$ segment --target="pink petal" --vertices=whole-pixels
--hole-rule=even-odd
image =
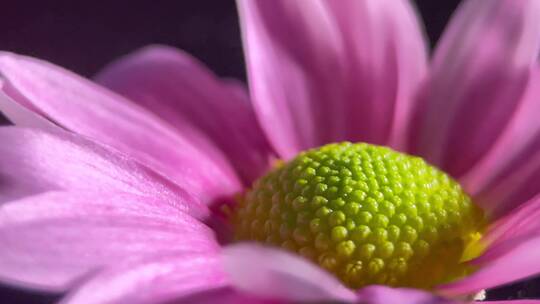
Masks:
[[[37,114],[21,105],[17,103],[3,92],[3,84],[0,78],[0,110],[5,116],[9,117],[11,122],[17,125],[40,129],[56,131],[60,129],[60,128],[38,114]]]
[[[484,301],[478,303],[485,304],[540,304],[540,300],[508,300],[506,301]]]
[[[521,151],[515,155],[513,159],[506,163],[504,167],[486,187],[475,197],[475,201],[486,208],[494,219],[503,216],[531,199],[540,193],[538,187],[538,179],[540,179],[540,134],[536,134],[529,144]]]
[[[490,288],[526,278],[540,273],[540,265],[537,258],[540,257],[540,230],[535,233],[506,241],[490,247],[482,256],[470,262],[475,266],[481,267],[480,269],[471,275],[461,280],[440,287],[440,291],[446,294],[464,294],[473,293],[483,289]]]
[[[491,224],[489,229],[486,233],[484,237],[487,243],[494,245],[507,240],[517,238],[532,233],[536,231],[540,232],[540,221],[537,220],[540,218],[540,195],[537,196],[525,203],[524,203],[510,213],[499,219],[495,222]]]
[[[154,46],[145,48],[127,56],[105,68],[97,77],[98,82],[132,100],[161,117],[184,133],[196,129],[205,134],[222,149],[246,181],[251,182],[267,169],[270,155],[270,148],[259,126],[244,88],[220,80],[210,71],[194,58],[178,50],[162,46]]]
[[[48,63],[31,58],[8,53],[0,53],[0,78],[3,82],[2,91],[14,101],[40,114],[67,129],[109,145],[121,151],[165,175],[206,201],[233,194],[241,188],[238,179],[224,156],[200,134],[194,130],[181,135],[169,125],[157,117],[134,104],[130,101],[70,72]],[[8,101],[1,100],[0,109],[5,108]]]
[[[458,304],[458,301],[451,300],[442,298],[428,292],[420,290],[401,288],[392,288],[385,286],[369,286],[359,290],[358,293],[359,303],[380,304],[396,303],[403,304],[449,304],[453,303]]]
[[[294,156],[298,151],[330,142],[344,140],[399,144],[399,136],[392,134],[402,132],[406,125],[410,104],[410,97],[424,74],[426,61],[426,50],[416,16],[408,1],[384,0],[357,1],[351,0],[317,1],[290,1],[240,0],[239,7],[251,92],[256,112],[264,130],[279,154],[286,158]]]
[[[533,0],[516,1],[512,0],[467,0],[459,7],[435,52],[429,81],[422,96],[415,118],[415,125],[412,129],[412,152],[424,156],[431,162],[455,176],[460,176],[473,166],[492,146],[505,129],[518,109],[527,84],[529,69],[536,62],[540,44],[540,2]]]
[[[66,297],[62,303],[93,304],[121,304],[188,303],[199,303],[197,302],[183,301],[200,294],[222,288],[227,282],[218,264],[219,259],[215,255],[209,254],[187,254],[180,252],[174,254],[160,254],[159,257],[148,258],[141,261],[135,261],[112,268],[99,274],[84,284]]]
[[[525,149],[530,144],[540,137],[540,121],[536,115],[540,110],[540,71],[536,67],[531,74],[525,94],[518,104],[507,125],[492,146],[467,174],[460,179],[461,182],[470,193],[475,195],[489,190],[489,186],[503,171],[508,169],[508,167]],[[483,208],[491,209],[497,206],[484,205]]]
[[[237,289],[246,293],[262,297],[291,302],[324,301],[338,301],[351,302],[356,298],[353,292],[345,287],[334,277],[317,266],[297,256],[280,250],[263,247],[253,244],[239,244],[226,247],[223,251],[223,261],[225,270],[231,278],[231,284]]]
[[[235,290],[231,286],[203,292],[192,296],[183,298],[179,300],[174,301],[174,304],[190,303],[205,304],[213,304],[217,303],[222,304],[289,304],[284,301],[280,301],[269,299],[265,299],[242,293]]]
[[[63,132],[54,134],[39,130],[14,127],[0,127],[0,134],[0,174],[2,182],[0,184],[0,203],[34,194],[52,190],[86,190],[106,192],[123,192],[160,199],[161,201],[200,218],[208,215],[208,208],[176,185],[138,163],[111,150],[77,136]]]
[[[50,192],[1,205],[0,207],[0,279],[10,284],[60,291],[69,288],[74,281],[105,266],[112,266],[135,257],[157,253],[164,254],[172,252],[208,252],[217,250],[218,246],[212,230],[197,220],[157,199],[141,197],[125,193],[101,192]]]

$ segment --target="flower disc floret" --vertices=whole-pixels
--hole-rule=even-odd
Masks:
[[[389,148],[361,143],[354,144],[346,142],[328,145],[303,152],[289,162],[282,164],[255,182],[252,188],[240,199],[232,217],[236,240],[252,240],[280,247],[304,256],[334,274],[350,287],[356,288],[372,284],[427,288],[463,275],[470,271],[462,265],[465,249],[476,240],[484,225],[483,212],[472,203],[470,198],[452,178],[419,158],[397,152]]]

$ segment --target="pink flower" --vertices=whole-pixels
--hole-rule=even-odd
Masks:
[[[104,69],[94,83],[46,62],[6,52],[0,55],[0,109],[16,126],[0,128],[0,280],[8,284],[54,292],[67,292],[64,303],[273,303],[315,301],[386,303],[449,303],[480,291],[540,273],[540,223],[540,200],[537,181],[540,177],[539,134],[540,86],[537,59],[540,42],[540,2],[535,0],[467,0],[461,5],[433,55],[428,72],[427,49],[415,11],[406,0],[331,1],[239,0],[252,104],[240,83],[219,79],[186,53],[157,45],[143,49]],[[368,142],[419,155],[456,178],[488,216],[490,223],[482,241],[488,246],[478,258],[466,262],[477,269],[467,277],[436,287],[432,293],[411,289],[372,286],[353,291],[319,267],[294,254],[253,244],[227,244],[229,226],[217,209],[266,172],[275,157],[289,159],[305,149],[343,140]]]

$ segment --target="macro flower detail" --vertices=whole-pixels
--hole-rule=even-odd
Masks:
[[[473,204],[457,183],[440,171],[428,165],[421,159],[404,155],[387,148],[361,144],[342,143],[326,145],[319,149],[302,153],[289,163],[279,167],[257,181],[235,209],[233,218],[236,240],[255,240],[295,252],[320,265],[341,279],[344,283],[353,288],[374,284],[428,289],[446,281],[464,276],[468,270],[461,260],[473,258],[465,248],[474,248],[484,225],[483,212]]]
[[[0,128],[0,281],[4,284],[65,295],[62,303],[295,303],[302,302],[387,303],[458,303],[471,300],[482,290],[540,274],[540,236],[539,145],[540,141],[538,52],[540,48],[540,0],[464,0],[429,59],[416,10],[406,0],[273,0],[238,0],[238,5],[248,73],[249,90],[237,81],[219,78],[183,51],[152,45],[109,65],[91,81],[40,59],[4,52],[0,54],[0,110],[14,125]]]

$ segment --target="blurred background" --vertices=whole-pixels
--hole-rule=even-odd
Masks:
[[[245,79],[244,64],[236,10],[234,0],[229,0],[109,1],[36,1],[19,0],[2,3],[0,23],[0,49],[37,57],[67,68],[85,76],[91,77],[105,64],[140,47],[150,44],[166,44],[180,48],[192,54],[207,65],[220,76],[224,76]],[[435,44],[448,20],[460,1],[456,0],[414,0],[422,16],[431,45]],[[492,299],[527,298],[540,298],[540,285],[535,279],[488,292],[488,297]],[[59,297],[42,294],[25,292],[0,286],[0,303],[13,304],[21,304],[54,303]]]
[[[47,60],[87,76],[93,75],[105,64],[118,57],[145,45],[155,43],[172,45],[185,50],[202,60],[220,75],[240,78],[244,77],[243,57],[240,40],[237,15],[234,0],[132,1],[109,1],[105,6],[104,1],[36,1],[18,0],[2,6],[0,22],[0,49],[26,54]],[[433,43],[437,40],[448,18],[459,2],[458,0],[444,1],[416,0],[418,6],[427,24],[428,34]]]

